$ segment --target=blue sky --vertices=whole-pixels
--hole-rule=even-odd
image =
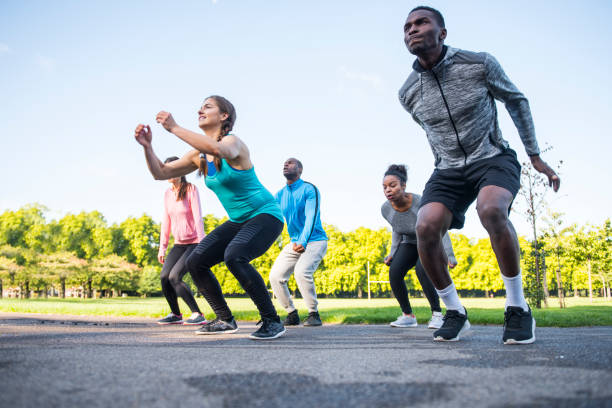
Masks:
[[[297,156],[305,164],[303,178],[318,185],[322,193],[322,220],[344,229],[386,226],[379,209],[384,199],[381,186],[382,174],[391,162],[409,165],[408,190],[420,193],[433,168],[433,158],[424,133],[398,103],[396,92],[410,72],[413,59],[403,44],[402,26],[410,9],[421,2],[393,1],[177,1],[172,3],[151,1],[7,1],[0,2],[0,169],[6,177],[0,198],[0,211],[35,202],[48,206],[54,219],[68,212],[100,210],[111,223],[146,213],[159,220],[166,182],[154,181],[146,168],[141,148],[133,141],[133,128],[140,122],[152,124],[155,150],[161,158],[185,153],[190,148],[153,122],[157,111],[170,110],[181,125],[198,131],[196,112],[203,99],[210,94],[224,95],[236,105],[238,116],[235,132],[248,144],[259,179],[274,193],[283,186],[282,165],[286,157]],[[553,164],[563,159],[561,191],[548,197],[552,209],[566,213],[567,222],[600,223],[610,216],[609,161],[611,150],[609,121],[612,98],[610,44],[612,8],[609,2],[471,2],[437,1],[429,3],[444,13],[448,30],[447,45],[493,54],[530,102],[540,145],[551,144],[555,148],[543,158]],[[498,105],[501,129],[522,162],[528,158],[503,105]],[[189,178],[199,186],[205,214],[225,215],[218,201],[195,175]],[[463,233],[475,237],[486,236],[472,206]],[[530,233],[519,213],[511,216],[520,234]]]

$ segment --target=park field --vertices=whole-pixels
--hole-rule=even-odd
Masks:
[[[163,297],[147,298],[127,297],[129,298],[90,299],[59,298],[39,299],[20,299],[6,298],[0,299],[0,312],[56,314],[98,316],[129,316],[158,318],[166,315],[171,311]],[[566,298],[567,308],[559,309],[557,298],[550,298],[549,307],[532,311],[539,327],[612,326],[612,302],[597,298],[591,304],[587,298]],[[319,299],[319,310],[324,323],[349,324],[384,324],[394,320],[401,313],[396,301],[392,299],[324,299]],[[469,320],[474,324],[499,325],[503,324],[503,314],[504,298],[463,298],[463,302],[468,311]],[[247,298],[228,298],[228,303],[237,320],[250,321],[258,320],[259,316],[252,302]],[[430,316],[429,306],[424,298],[412,298],[411,302],[414,312],[420,323],[426,323]],[[214,317],[212,310],[201,297],[196,299],[208,319]],[[296,305],[301,316],[305,317],[307,312],[301,299],[296,299]],[[279,304],[274,301],[282,318],[285,314]],[[180,301],[182,312],[188,314],[187,306]]]

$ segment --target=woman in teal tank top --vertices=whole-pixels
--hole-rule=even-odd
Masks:
[[[265,253],[282,231],[284,221],[280,209],[273,196],[258,180],[246,144],[231,132],[237,116],[234,107],[227,99],[215,95],[206,99],[198,112],[199,126],[205,135],[178,126],[170,113],[163,111],[158,113],[156,119],[164,128],[194,148],[180,159],[167,163],[162,163],[154,152],[152,146],[152,132],[148,125],[139,124],[135,131],[135,138],[143,147],[148,167],[155,179],[167,179],[183,176],[196,170],[205,177],[205,183],[219,198],[230,219],[210,232],[196,247],[186,261],[187,267],[198,287],[215,313],[217,317],[200,328],[196,334],[234,333],[239,329],[223,296],[220,285],[210,268],[223,261],[256,305],[261,316],[262,326],[249,336],[254,339],[275,339],[285,334],[285,329],[271,301],[268,290],[263,279],[249,262]]]

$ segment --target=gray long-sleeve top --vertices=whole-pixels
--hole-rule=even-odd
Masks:
[[[496,156],[509,147],[508,142],[503,139],[498,123],[495,99],[503,102],[515,125],[528,155],[536,155],[540,152],[536,138],[534,125],[527,99],[509,79],[496,59],[488,53],[477,53],[444,46],[444,57],[430,70],[425,70],[416,59],[413,65],[413,70],[399,91],[399,101],[425,131],[435,159],[436,168],[441,169],[462,167],[478,160]]]
[[[389,255],[394,255],[400,243],[404,243],[417,244],[416,229],[415,229],[419,205],[421,196],[412,193],[413,199],[411,207],[407,211],[399,212],[394,209],[389,201],[385,201],[381,208],[382,215],[390,224],[392,228],[392,243]],[[457,263],[449,235],[446,233],[443,238],[442,242],[449,261],[455,264]]]

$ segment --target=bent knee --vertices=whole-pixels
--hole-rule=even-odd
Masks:
[[[418,242],[426,244],[436,242],[440,239],[441,233],[441,227],[439,224],[426,219],[418,218],[415,228]]]
[[[477,211],[482,224],[487,229],[494,229],[498,228],[503,227],[507,224],[508,218],[508,214],[506,209],[494,204],[483,204],[477,207]]]

